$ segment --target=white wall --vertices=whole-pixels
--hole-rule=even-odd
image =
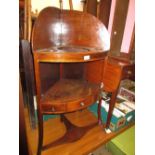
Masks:
[[[130,0],[129,2],[129,6],[127,16],[125,28],[124,33],[123,39],[122,41],[121,52],[128,53],[129,51],[131,41],[133,30],[134,32],[135,18],[135,0]]]
[[[51,6],[58,7],[59,9],[60,5],[59,0],[31,0],[31,6],[32,10],[31,8],[32,12],[36,13],[35,12],[37,9],[38,11],[38,12],[44,8],[48,6]],[[79,1],[81,0],[72,0],[73,4],[73,8],[74,10],[78,10],[82,11],[83,7],[81,2]],[[69,0],[63,0],[63,9],[70,9],[69,4]]]
[[[134,30],[135,20],[135,0],[129,0],[129,4],[128,9],[126,21],[125,28],[122,41],[121,50],[120,52],[127,53],[129,52],[130,45],[133,31]],[[113,20],[115,11],[116,1],[117,0],[112,0],[112,2],[110,16],[108,28],[108,30],[111,37],[112,28]]]

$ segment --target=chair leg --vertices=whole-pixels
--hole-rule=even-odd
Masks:
[[[41,153],[43,145],[43,116],[40,112],[38,115],[38,146],[37,155],[41,155]]]
[[[114,108],[117,95],[117,91],[113,92],[112,91],[111,101],[110,99],[109,108],[107,119],[106,125],[106,129],[108,129],[110,124],[111,119],[113,110]]]
[[[101,125],[102,124],[101,113],[101,104],[102,98],[99,99],[98,110],[98,124]]]

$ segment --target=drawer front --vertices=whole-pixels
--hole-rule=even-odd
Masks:
[[[43,112],[46,113],[54,113],[52,114],[59,113],[64,113],[66,109],[65,106],[65,104],[54,105],[52,104],[53,105],[50,104],[48,105],[43,105],[42,108]]]
[[[71,103],[71,102],[66,105],[66,112],[69,112],[78,110],[83,109],[89,106],[95,102],[95,100],[96,102],[98,98],[96,97],[98,96],[93,95],[95,96],[91,96],[84,98],[86,99],[82,99],[78,101],[74,102]]]
[[[133,78],[134,78],[134,73],[135,75],[134,71],[135,73],[134,68],[134,66],[133,65],[131,66],[127,66],[123,68],[122,75],[122,79],[130,78],[128,79]]]
[[[57,114],[69,112],[75,111],[86,108],[87,107],[96,102],[94,101],[97,101],[98,97],[97,95],[96,95],[92,95],[84,98],[78,99],[80,100],[75,100],[64,103],[54,104],[46,104],[42,105],[42,107],[43,113],[46,113]]]

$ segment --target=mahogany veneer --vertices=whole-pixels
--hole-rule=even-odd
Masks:
[[[34,25],[32,36],[32,46],[34,58],[35,74],[37,93],[38,112],[39,134],[39,139],[38,150],[37,154],[40,155],[42,150],[49,148],[51,146],[59,145],[65,143],[75,141],[82,137],[86,132],[97,124],[96,122],[88,126],[80,127],[75,126],[71,121],[72,120],[67,120],[63,114],[76,111],[85,108],[99,100],[99,106],[101,106],[101,92],[103,89],[102,72],[96,72],[98,69],[103,70],[104,63],[103,65],[104,60],[107,55],[107,51],[109,46],[110,39],[107,35],[107,31],[105,27],[98,19],[93,16],[89,14],[76,11],[61,10],[56,8],[49,7],[42,10],[39,15]],[[43,114],[61,114],[61,121],[63,121],[66,127],[66,131],[65,135],[61,138],[47,145],[43,146]],[[51,84],[45,92],[41,90],[43,85],[41,78],[43,71],[40,69],[42,64],[45,64],[44,68],[46,71],[46,64],[50,65],[54,64],[59,64],[59,72],[58,76],[52,75],[48,76],[48,81],[50,78],[55,80],[50,82]],[[97,65],[92,68],[92,70],[88,64],[93,63],[94,62],[102,62],[102,65]],[[91,76],[89,76],[94,69],[96,78],[95,82],[91,81]],[[98,123],[101,124],[100,108],[99,107]],[[52,78],[53,76],[57,79]]]
[[[103,59],[107,54],[107,52],[103,52],[103,49],[97,48],[88,47],[84,46],[73,46],[67,45],[69,46],[58,46],[45,49],[37,50],[34,53],[35,60],[36,59],[38,59],[38,61],[43,62],[77,62],[82,62],[93,61]]]
[[[70,112],[82,109],[90,105],[96,101],[97,99],[98,101],[98,95],[100,92],[100,86],[96,84],[92,84],[87,82],[87,81],[82,80],[64,79],[59,80],[61,81],[56,82],[56,84],[49,89],[41,99],[42,112],[45,113],[50,113],[52,112],[54,114],[61,113]]]

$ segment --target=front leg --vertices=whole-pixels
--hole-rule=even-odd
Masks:
[[[38,112],[38,144],[37,155],[41,155],[41,153],[43,145],[43,115],[39,110]]]
[[[102,124],[101,113],[101,108],[102,98],[99,99],[98,108],[98,124],[101,125]]]
[[[106,125],[106,129],[108,129],[109,128],[112,115],[115,104],[117,95],[117,90],[113,92],[112,93],[109,105],[109,109],[107,119]]]

